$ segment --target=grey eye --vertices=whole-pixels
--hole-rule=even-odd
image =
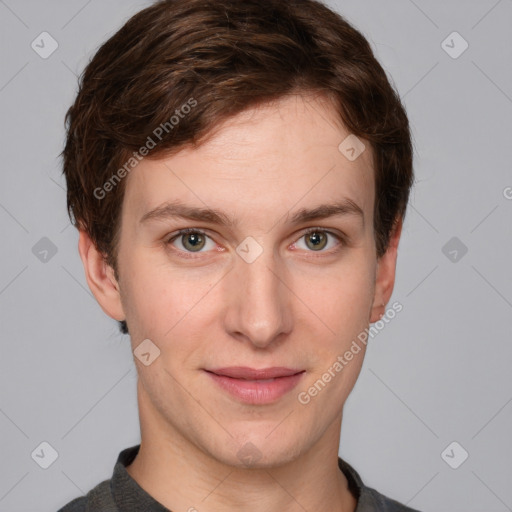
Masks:
[[[199,233],[195,232],[193,233],[189,233],[181,235],[181,240],[184,247],[188,250],[193,252],[200,251],[205,245],[205,237]]]
[[[328,241],[328,237],[327,233],[319,231],[315,231],[304,235],[305,241],[306,239],[306,244],[310,249],[315,250],[320,250],[324,249]]]

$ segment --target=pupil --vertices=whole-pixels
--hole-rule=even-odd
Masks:
[[[186,239],[187,243],[184,245],[188,245],[187,244],[193,248],[195,248],[200,247],[202,242],[201,240],[201,236],[202,235],[193,233],[191,234],[186,235]]]
[[[312,245],[316,248],[321,247],[319,248],[323,248],[325,245],[325,234],[316,232],[309,234],[309,240],[312,241]]]

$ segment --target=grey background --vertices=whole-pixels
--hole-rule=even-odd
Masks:
[[[346,0],[329,3],[366,35],[398,89],[410,117],[414,138],[416,179],[400,245],[397,279],[392,301],[401,301],[404,310],[371,341],[361,375],[345,407],[340,454],[358,470],[367,484],[421,511],[501,512],[512,509],[512,383],[510,379],[512,291],[512,199],[512,130],[512,1]],[[64,140],[63,117],[75,94],[77,79],[93,52],[133,14],[149,2],[129,0],[46,0],[0,0],[0,115],[1,139],[0,208],[0,326],[2,349],[0,360],[0,510],[52,512],[110,476],[119,451],[139,442],[135,372],[128,338],[118,333],[116,324],[104,315],[87,288],[77,249],[78,234],[69,223],[58,155]],[[60,46],[48,59],[42,59],[30,46],[43,30],[49,32]],[[47,469],[42,469],[30,455],[45,440],[58,452],[58,459]],[[455,440],[470,454],[458,469],[452,469],[440,455]],[[447,54],[441,43],[456,30],[470,45],[456,60]],[[460,41],[447,39],[453,51],[461,48]],[[442,250],[451,237],[459,238],[455,246]],[[53,242],[55,254],[40,252],[50,247],[45,237]],[[460,447],[449,453],[457,461]],[[462,256],[461,243],[469,250]]]

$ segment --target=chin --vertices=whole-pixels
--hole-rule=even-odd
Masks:
[[[300,442],[289,435],[275,435],[274,439],[270,440],[267,431],[260,435],[244,436],[244,440],[236,441],[230,438],[230,442],[224,446],[220,453],[211,453],[215,458],[224,464],[242,469],[265,469],[277,467],[284,465],[296,459],[302,451]],[[273,432],[270,437],[277,433]]]

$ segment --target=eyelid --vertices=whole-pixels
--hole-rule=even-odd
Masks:
[[[344,246],[346,242],[346,236],[340,233],[335,232],[327,228],[318,226],[314,226],[312,227],[304,228],[299,236],[294,241],[292,245],[298,242],[303,237],[309,234],[319,232],[325,233],[334,237],[340,242],[336,248],[328,251],[319,251],[316,253],[320,255],[325,254],[332,254],[341,248],[339,246]],[[214,241],[207,231],[199,228],[184,228],[165,238],[165,244],[169,245],[180,236],[192,233],[196,233],[209,238]],[[184,251],[177,249],[173,249],[177,252],[187,254],[187,257],[199,257],[194,255],[198,255],[202,254],[202,250],[196,253]],[[306,251],[311,253],[314,255],[317,251]]]
[[[338,240],[339,242],[335,248],[325,251],[308,251],[306,252],[314,257],[317,255],[320,257],[334,254],[340,250],[345,246],[347,242],[347,238],[344,234],[336,232],[324,227],[316,226],[305,228],[305,229],[293,244],[296,244],[301,238],[312,233],[324,233],[332,236]]]
[[[196,233],[211,239],[213,241],[214,241],[212,237],[208,235],[207,231],[197,228],[184,228],[164,238],[165,246],[172,246],[172,242],[173,242],[181,236],[191,233]],[[196,253],[187,251],[180,250],[173,247],[171,250],[176,253],[177,253],[182,257],[192,259],[201,257],[201,256],[205,251],[201,251]]]

